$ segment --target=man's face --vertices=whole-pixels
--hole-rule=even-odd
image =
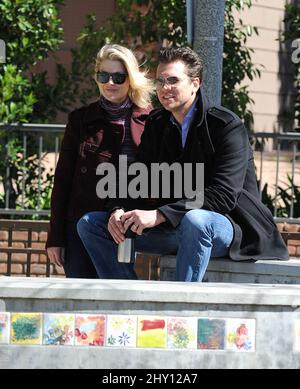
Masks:
[[[176,113],[186,113],[189,109],[193,102],[200,85],[200,81],[199,78],[191,79],[187,74],[187,67],[181,60],[166,64],[159,64],[157,69],[156,80],[157,96],[164,108],[176,115]]]

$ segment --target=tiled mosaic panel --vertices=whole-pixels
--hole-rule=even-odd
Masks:
[[[43,345],[74,345],[74,334],[75,316],[74,314],[54,313],[44,313],[43,340]]]
[[[255,351],[255,319],[226,319],[226,350],[243,351],[249,351],[247,352]]]
[[[217,350],[225,350],[225,341],[226,319],[221,319],[199,318],[198,321],[198,326],[197,347],[198,349]]]
[[[105,342],[105,337],[106,317],[105,315],[93,314],[76,314],[75,319],[75,345],[84,346],[104,346]]]
[[[42,344],[49,345],[103,346],[110,347],[180,349],[219,350],[230,350],[238,352],[255,352],[256,319],[226,318],[205,318],[189,317],[120,315],[61,313],[14,313],[0,312],[0,344],[38,345]],[[295,350],[300,352],[300,320],[295,320]]]
[[[0,344],[8,344],[10,339],[10,313],[4,312],[2,313],[0,313]]]
[[[155,316],[138,316],[137,346],[143,348],[167,348],[167,317]]]
[[[167,328],[168,342],[167,347],[171,349],[172,348],[189,349],[197,349],[197,318],[177,317],[171,317],[167,319]]]
[[[108,315],[107,320],[106,345],[112,347],[136,347],[137,322],[137,317],[128,315]]]
[[[11,313],[10,339],[10,344],[29,345],[38,345],[42,344],[42,313]]]

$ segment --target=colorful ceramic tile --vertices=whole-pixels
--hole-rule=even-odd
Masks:
[[[255,351],[255,319],[226,319],[226,350],[245,351]]]
[[[136,347],[137,320],[137,316],[121,315],[108,315],[107,318],[106,344],[106,346],[119,347]]]
[[[48,345],[74,345],[74,336],[75,316],[74,314],[54,313],[45,313],[44,316],[43,344]]]
[[[167,317],[143,316],[139,316],[138,319],[137,347],[154,348],[166,348],[167,344]]]
[[[167,331],[168,341],[168,348],[197,349],[197,318],[177,317],[172,317],[168,319]]]
[[[197,345],[198,349],[210,349],[225,350],[225,319],[219,319],[199,318],[198,321],[198,328]]]
[[[105,324],[106,318],[104,315],[92,314],[76,314],[75,319],[75,345],[94,346],[104,346],[105,338]]]
[[[11,344],[18,344],[37,345],[42,343],[42,313],[11,313]]]
[[[0,344],[7,344],[9,343],[10,333],[10,313],[6,312],[0,312]]]
[[[300,320],[295,320],[295,339],[296,337],[295,342],[295,351],[300,351]]]

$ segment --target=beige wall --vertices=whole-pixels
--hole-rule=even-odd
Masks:
[[[76,40],[85,23],[86,16],[93,13],[96,14],[97,26],[100,26],[105,19],[112,15],[115,9],[116,0],[66,0],[60,10],[60,16],[62,20],[62,26],[64,30],[64,41],[59,50],[55,52],[55,56],[56,62],[63,63],[69,70],[71,63],[71,48],[76,47]],[[40,71],[47,70],[48,74],[48,79],[50,83],[54,81],[55,73],[54,71],[55,67],[54,55],[50,55],[48,59],[38,64],[36,68],[38,72]],[[67,115],[62,113],[57,116],[56,123],[65,123]]]
[[[255,122],[254,127],[255,131],[264,131],[271,132],[289,128],[283,125],[280,116],[284,110],[288,112],[291,108],[293,92],[292,81],[291,54],[278,40],[282,33],[284,26],[283,21],[285,0],[253,0],[253,5],[251,9],[243,12],[240,16],[245,24],[249,24],[257,27],[259,32],[259,36],[253,36],[249,40],[247,45],[255,50],[252,56],[253,62],[264,65],[261,77],[252,81],[248,80],[244,83],[249,85],[250,94],[255,102],[253,109]]]

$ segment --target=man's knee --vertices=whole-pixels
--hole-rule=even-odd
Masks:
[[[211,225],[213,221],[213,213],[209,211],[200,209],[196,209],[194,210],[188,211],[183,218],[181,222],[183,229],[190,228],[198,230],[202,230],[205,229],[210,228]]]

